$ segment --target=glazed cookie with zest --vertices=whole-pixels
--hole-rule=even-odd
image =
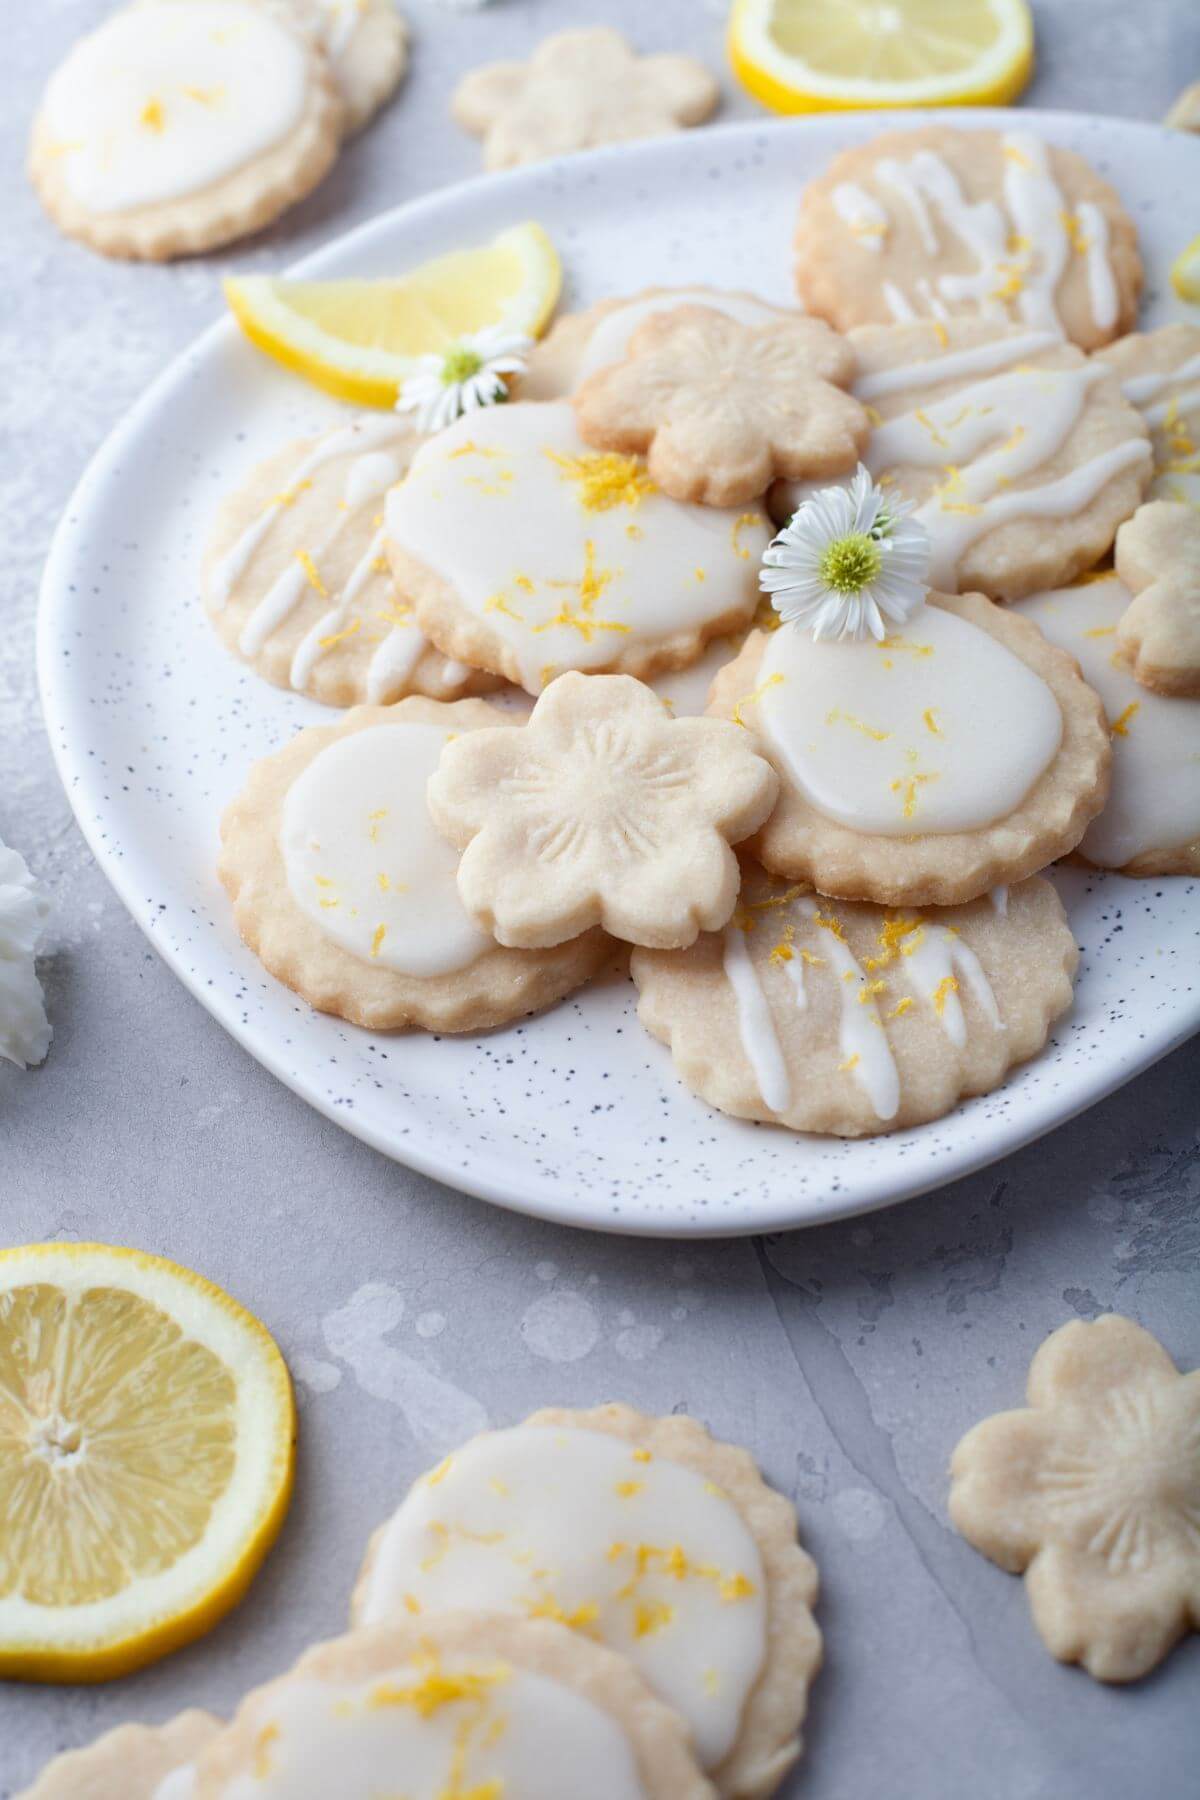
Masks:
[[[195,1759],[222,1728],[220,1722],[207,1713],[189,1709],[159,1728],[127,1724],[105,1734],[91,1745],[56,1757],[18,1800],[191,1800]]]
[[[206,609],[222,641],[268,680],[331,705],[385,704],[413,693],[449,700],[496,686],[496,680],[442,656],[419,631],[411,606],[399,600],[386,558],[383,508],[386,492],[401,479],[422,439],[395,415],[366,416],[314,439],[295,442],[257,467],[219,512],[205,560],[202,584]]]
[[[874,905],[833,901],[747,866],[738,912],[722,934],[707,934],[686,952],[635,951],[631,967],[639,993],[638,1017],[652,1035],[668,1045],[681,1078],[693,1092],[722,1112],[800,1130],[854,1137],[909,1127],[943,1116],[963,1097],[993,1090],[1012,1067],[1041,1051],[1053,1020],[1070,1007],[1077,950],[1055,890],[1038,876],[961,907],[888,912]]]
[[[686,1720],[698,1757],[720,1794],[734,1800],[766,1800],[798,1757],[808,1690],[821,1661],[821,1637],[812,1616],[817,1587],[816,1567],[796,1541],[796,1514],[789,1501],[766,1485],[747,1451],[719,1442],[688,1417],[648,1418],[624,1406],[607,1405],[589,1411],[545,1410],[516,1427],[477,1436],[417,1483],[373,1539],[355,1592],[351,1617],[357,1628],[408,1615],[421,1627],[447,1609],[468,1603],[494,1612],[557,1620],[621,1653],[658,1696]]]
[[[1154,457],[1154,477],[1147,494],[1147,499],[1200,503],[1200,326],[1178,322],[1147,333],[1132,333],[1098,353],[1117,372],[1126,399],[1139,410],[1150,433]]]
[[[977,589],[999,600],[1066,584],[1108,552],[1119,524],[1134,512],[1152,475],[1152,457],[1145,427],[1105,363],[1088,358],[1047,330],[1017,331],[1004,325],[966,319],[953,322],[864,327],[849,338],[860,367],[853,391],[871,414],[873,428],[862,459],[889,493],[916,504],[915,517],[931,538],[930,583],[944,593]],[[776,516],[786,516],[812,490],[810,485],[778,489],[771,499]]]
[[[408,60],[408,30],[393,0],[286,0],[327,55],[344,108],[343,130],[347,135],[359,131],[389,99],[404,75]]]
[[[1181,502],[1151,501],[1119,528],[1116,544],[1116,570],[1134,597],[1117,630],[1117,652],[1122,662],[1142,686],[1164,695],[1200,697],[1200,509]]]
[[[806,306],[842,330],[869,323],[976,315],[1062,336],[1090,351],[1131,329],[1143,278],[1134,225],[1114,190],[1076,153],[1045,142],[1027,130],[964,130],[931,124],[918,130],[891,132],[839,154],[823,176],[805,187],[795,238],[797,287]]]
[[[642,677],[695,662],[709,639],[748,625],[757,607],[756,566],[770,536],[766,515],[757,507],[722,509],[683,505],[661,493],[641,458],[593,450],[579,435],[570,401],[490,407],[461,418],[418,450],[406,480],[389,494],[386,506],[387,552],[402,600],[412,604],[421,628],[446,655],[505,677],[535,695],[563,670],[625,673]]]
[[[583,439],[601,450],[647,454],[650,477],[673,498],[723,507],[755,500],[776,479],[831,475],[854,466],[868,431],[868,417],[861,404],[843,391],[855,374],[855,359],[847,344],[819,320],[798,318],[746,325],[712,308],[685,305],[655,313],[635,328],[624,360],[590,375],[576,391],[573,402]]]
[[[1019,607],[1051,642],[1075,657],[1088,684],[1099,694],[1107,716],[1113,756],[1111,788],[1103,811],[1090,823],[1074,853],[1097,867],[1114,869],[1127,876],[1200,875],[1200,698],[1166,697],[1141,687],[1121,664],[1114,646],[1131,597],[1114,570],[1071,587],[1031,597]]]
[[[354,708],[335,728],[308,728],[253,768],[243,791],[224,813],[219,875],[233,902],[237,930],[269,971],[314,1007],[378,1031],[412,1025],[439,1032],[478,1031],[549,1006],[598,972],[612,947],[603,933],[596,930],[554,950],[502,949],[470,919],[457,896],[457,855],[436,831],[426,808],[425,789],[449,738],[498,725],[521,728],[479,700],[445,704],[413,697],[389,708]]]
[[[597,925],[628,942],[678,948],[725,923],[735,904],[741,871],[729,846],[752,833],[770,813],[779,787],[776,773],[734,724],[706,718],[674,718],[652,690],[627,675],[589,676],[574,672],[562,675],[543,692],[524,728],[469,733],[448,743],[426,793],[436,826],[463,852],[456,881],[466,911],[502,944],[533,947],[558,945]]]
[[[343,113],[325,55],[290,15],[249,0],[164,0],[119,11],[77,43],[48,83],[33,129],[29,166],[32,181],[47,211],[64,232],[113,257],[160,260],[215,248],[257,231],[316,186],[336,158]]]

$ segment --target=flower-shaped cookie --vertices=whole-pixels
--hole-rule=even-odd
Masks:
[[[1117,635],[1118,656],[1143,686],[1165,695],[1200,696],[1200,513],[1189,504],[1155,500],[1141,507],[1118,531],[1116,541],[1116,572],[1135,597],[1121,620]]]
[[[821,321],[804,318],[783,319],[763,326],[747,326],[705,306],[686,305],[649,316],[632,336],[626,360],[598,371],[581,386],[574,400],[582,436],[598,448],[648,453],[651,477],[674,499],[716,505],[736,505],[762,494],[774,479],[822,476],[853,468],[870,427],[863,405],[841,389],[855,377],[855,358],[849,346]]]
[[[1200,1370],[1181,1376],[1156,1339],[1132,1321],[1110,1314],[1089,1325],[1075,1320],[1054,1333],[1035,1354],[1028,1380],[1029,1408],[987,1418],[963,1437],[953,1455],[950,1515],[957,1529],[990,1559],[1012,1572],[1024,1571],[1035,1624],[1049,1651],[1061,1661],[1079,1661],[1095,1679],[1117,1682],[1137,1679],[1156,1665],[1188,1628],[1200,1629]]]
[[[668,134],[702,122],[714,111],[720,93],[715,79],[701,63],[683,54],[636,55],[622,35],[611,28],[566,31],[544,40],[528,63],[502,62],[476,69],[459,84],[452,101],[453,117],[469,132],[484,139],[484,167],[497,170],[611,142]]]
[[[615,937],[654,948],[682,948],[728,921],[735,904],[741,874],[729,845],[750,835],[768,816],[778,791],[776,772],[751,748],[748,734],[726,721],[671,717],[655,693],[632,677],[567,672],[545,689],[525,727],[472,732],[447,744],[427,791],[429,810],[439,830],[464,851],[457,876],[463,906],[506,947],[551,947],[600,924]]]

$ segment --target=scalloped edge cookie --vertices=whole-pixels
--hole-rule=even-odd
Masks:
[[[171,1774],[188,1766],[223,1729],[222,1722],[206,1712],[190,1708],[158,1728],[129,1723],[106,1733],[90,1745],[55,1757],[42,1771],[31,1787],[23,1791],[15,1800],[155,1800],[160,1784]]]

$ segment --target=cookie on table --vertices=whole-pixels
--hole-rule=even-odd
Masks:
[[[609,143],[665,135],[702,123],[717,108],[719,85],[705,66],[687,54],[637,55],[622,34],[605,26],[561,32],[542,41],[528,62],[500,62],[473,70],[454,91],[451,110],[457,123],[482,140],[484,168],[498,170]]]
[[[1164,695],[1200,697],[1200,509],[1181,502],[1151,501],[1120,527],[1116,542],[1116,571],[1134,597],[1117,630],[1117,654],[1141,686]]]
[[[62,230],[110,257],[162,260],[227,244],[262,228],[318,184],[336,157],[344,112],[325,56],[290,15],[248,0],[162,0],[117,12],[75,45],[49,82],[33,127],[28,169],[44,206]]]
[[[477,699],[446,704],[414,697],[387,708],[355,708],[334,728],[309,728],[253,767],[245,787],[223,815],[219,875],[231,898],[238,931],[268,970],[314,1007],[378,1031],[412,1025],[439,1032],[477,1031],[547,1007],[598,973],[612,948],[602,932],[593,931],[553,950],[502,949],[467,916],[454,885],[458,856],[434,828],[423,797],[445,743],[454,734],[515,722]]]
[[[395,92],[408,64],[408,29],[393,0],[286,0],[327,55],[343,106],[343,131],[347,136],[361,130]]]
[[[385,704],[411,694],[450,700],[494,687],[495,679],[442,656],[419,631],[411,607],[399,600],[385,554],[383,510],[386,491],[401,479],[422,438],[394,414],[363,417],[314,439],[295,442],[260,464],[220,510],[204,561],[203,592],[208,614],[224,643],[268,680],[331,705]]]
[[[1154,476],[1146,498],[1200,504],[1200,326],[1176,322],[1151,332],[1130,334],[1098,353],[1117,373],[1126,399],[1139,410],[1150,432],[1154,456]]]
[[[413,606],[420,629],[448,656],[505,677],[535,695],[564,669],[626,673],[645,678],[663,669],[685,668],[699,657],[708,640],[749,624],[757,607],[757,565],[771,533],[762,508],[720,509],[680,504],[658,491],[641,458],[595,451],[580,438],[570,401],[493,406],[464,416],[419,448],[406,480],[390,492],[386,505],[387,552],[401,598]]]
[[[1132,329],[1143,278],[1135,227],[1115,191],[1076,153],[1045,142],[1026,129],[1002,132],[931,125],[914,130],[890,132],[841,153],[822,176],[805,187],[795,237],[797,287],[806,306],[839,328],[925,317],[946,320],[967,314],[1058,333],[1089,351]]]
[[[1067,584],[1109,550],[1119,524],[1134,512],[1152,475],[1152,454],[1142,419],[1124,397],[1113,371],[1046,331],[1022,331],[976,319],[950,322],[864,327],[849,336],[860,370],[852,391],[872,414],[873,428],[863,459],[878,481],[915,506],[931,543],[930,584],[944,592],[980,590],[996,600]],[[813,486],[784,484],[771,498],[777,516],[789,514]]]
[[[1113,754],[1111,788],[1103,811],[1090,823],[1074,853],[1090,863],[1134,878],[1178,874],[1200,876],[1200,699],[1161,696],[1140,686],[1121,665],[1115,652],[1119,628],[1130,603],[1130,593],[1114,572],[1075,586],[1030,597],[1020,608],[1051,642],[1075,657],[1088,684],[1098,693],[1107,715]]]
[[[747,866],[738,912],[722,934],[707,934],[686,952],[634,951],[631,970],[639,992],[638,1016],[651,1034],[669,1046],[679,1075],[690,1089],[721,1112],[797,1130],[853,1137],[910,1127],[945,1115],[961,1098],[995,1089],[1011,1068],[1042,1049],[1053,1021],[1070,1006],[1078,952],[1054,888],[1037,876],[960,907],[889,912],[873,905],[832,900]]]
[[[128,1724],[107,1733],[89,1746],[56,1757],[18,1800],[191,1800],[191,1776],[197,1756],[222,1729],[220,1721],[201,1711],[187,1710],[159,1728]]]
[[[623,1655],[652,1689],[687,1721],[699,1760],[722,1796],[753,1800],[772,1794],[798,1756],[808,1690],[821,1662],[821,1636],[811,1614],[817,1591],[816,1566],[796,1542],[797,1518],[790,1502],[766,1485],[747,1451],[715,1440],[688,1417],[650,1418],[618,1404],[588,1410],[544,1409],[514,1428],[475,1437],[420,1481],[372,1539],[351,1606],[355,1627],[407,1616],[417,1627],[434,1626],[441,1611],[468,1603],[495,1612],[561,1620]]]
[[[623,360],[596,371],[577,388],[573,402],[582,437],[597,449],[646,455],[651,478],[674,499],[719,506],[743,504],[761,497],[774,480],[829,476],[854,467],[870,426],[862,405],[844,391],[855,375],[855,359],[848,345],[820,320],[798,317],[748,325],[710,307],[685,305],[655,312],[635,328]]]
[[[1018,882],[1074,848],[1108,796],[1111,756],[1104,710],[1071,656],[1051,646],[1032,622],[977,595],[932,594],[902,629],[883,638],[818,642],[794,625],[753,635],[713,684],[709,714],[733,719],[752,731],[781,776],[780,797],[767,823],[745,846],[766,868],[829,894],[891,905],[953,905],[972,900],[997,885]]]

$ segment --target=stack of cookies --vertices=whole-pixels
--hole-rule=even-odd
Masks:
[[[1026,133],[932,128],[888,135],[842,156],[804,193],[795,247],[803,313],[716,289],[650,290],[562,319],[529,357],[506,405],[479,407],[426,434],[400,414],[372,416],[279,451],[222,510],[205,567],[205,603],[224,641],[269,680],[350,710],[259,764],[224,819],[221,870],[243,936],[271,971],[314,1005],[372,1029],[482,1030],[550,1005],[631,950],[640,1015],[694,1091],[720,1111],[807,1131],[862,1135],[932,1120],[1039,1051],[1070,1001],[1078,953],[1046,867],[1069,854],[1133,877],[1200,871],[1200,327],[1131,333],[1142,276],[1133,227],[1113,190],[1080,158]]]

